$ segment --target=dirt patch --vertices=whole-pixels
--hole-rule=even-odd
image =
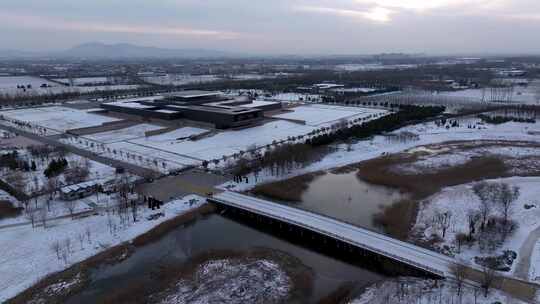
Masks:
[[[215,207],[209,204],[206,204],[194,210],[164,222],[136,238],[132,243],[128,242],[110,248],[70,267],[62,271],[48,275],[32,286],[13,298],[5,302],[8,304],[14,304],[37,303],[41,304],[54,303],[63,303],[72,296],[80,292],[90,284],[89,275],[91,270],[103,266],[116,264],[128,258],[138,247],[143,246],[156,240],[163,236],[168,232],[177,227],[193,220],[200,214],[208,214],[214,211]],[[64,286],[65,288],[56,289],[54,286]]]
[[[418,210],[418,202],[414,200],[402,200],[385,208],[373,218],[375,225],[383,227],[386,233],[400,240],[405,240],[408,238],[409,232],[413,225],[416,219]]]
[[[300,202],[303,194],[309,187],[309,185],[315,178],[326,174],[325,170],[318,172],[308,174],[295,177],[282,181],[260,185],[255,187],[251,192],[255,195],[286,202]]]
[[[481,180],[501,177],[505,177],[508,169],[504,163],[500,158],[492,157],[486,157],[472,158],[464,164],[449,167],[433,172],[410,174],[399,173],[392,169],[394,166],[415,160],[415,156],[399,154],[391,156],[380,158],[364,162],[359,165],[358,177],[367,182],[371,183],[400,189],[410,194],[413,199],[420,200],[436,193],[445,187],[468,183]]]
[[[306,298],[311,292],[313,281],[313,273],[311,269],[302,264],[300,260],[283,252],[264,248],[255,248],[255,249],[244,251],[233,251],[227,250],[211,251],[197,255],[181,265],[160,265],[152,275],[152,284],[136,282],[99,300],[100,303],[131,303],[135,304],[140,303],[159,303],[171,296],[173,297],[178,290],[177,284],[181,281],[204,283],[206,282],[199,282],[200,276],[199,272],[201,265],[218,261],[229,261],[233,264],[248,264],[263,260],[275,263],[285,272],[292,285],[286,301],[287,302]],[[223,286],[215,286],[215,288],[220,288]],[[268,280],[274,279],[269,276]]]
[[[334,291],[320,300],[319,300],[318,304],[329,304],[346,303],[350,303],[354,298],[353,293],[356,287],[354,282],[348,282],[343,284]]]

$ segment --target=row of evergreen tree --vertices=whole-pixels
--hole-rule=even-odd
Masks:
[[[59,175],[67,168],[68,164],[67,160],[64,158],[60,158],[58,159],[54,159],[50,162],[48,166],[44,171],[44,175],[48,178],[50,178],[55,177]]]
[[[23,170],[27,172],[32,171],[37,171],[37,166],[35,161],[29,161],[21,160],[17,151],[18,150],[14,150],[14,151],[0,155],[0,168],[8,168],[11,170]]]

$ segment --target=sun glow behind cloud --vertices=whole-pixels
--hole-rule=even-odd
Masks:
[[[390,23],[394,17],[402,13],[425,14],[434,13],[438,13],[458,15],[481,15],[499,16],[504,17],[506,13],[505,9],[509,4],[511,0],[352,0],[348,1],[336,2],[336,6],[327,2],[323,2],[319,5],[296,6],[298,11],[321,13],[354,18],[358,18],[379,23]]]
[[[374,5],[378,7],[390,8],[405,9],[423,11],[445,7],[467,4],[473,2],[478,2],[480,1],[468,0],[356,0],[357,3],[364,4],[370,4]]]
[[[366,10],[362,10],[342,9],[329,7],[309,6],[300,6],[295,8],[297,11],[310,12],[348,17],[361,18],[380,23],[385,23],[390,21],[391,10],[386,8],[380,7],[374,7]]]

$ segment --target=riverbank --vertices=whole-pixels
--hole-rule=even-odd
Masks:
[[[197,216],[213,212],[213,206],[206,204],[202,204],[202,198],[198,198],[199,202],[192,205],[187,202],[196,198],[192,195],[181,200],[172,202],[163,206],[158,217],[152,220],[141,218],[139,222],[123,230],[117,231],[115,235],[109,235],[108,226],[106,222],[107,216],[93,216],[75,221],[67,222],[67,224],[58,226],[68,235],[84,227],[88,224],[92,224],[95,230],[90,242],[86,240],[82,243],[79,251],[79,244],[73,240],[71,256],[66,264],[56,258],[55,253],[51,250],[46,237],[43,242],[41,251],[34,252],[44,259],[48,259],[48,268],[34,269],[33,276],[38,278],[33,283],[29,277],[24,277],[13,275],[12,279],[19,279],[18,284],[4,289],[1,295],[8,303],[58,303],[84,288],[88,282],[89,271],[94,268],[117,263],[127,258],[140,247],[158,239],[165,233],[179,226],[194,220]],[[41,277],[36,277],[48,269],[57,269]],[[25,227],[17,227],[16,229],[29,229]],[[22,292],[16,292],[19,287]],[[103,224],[99,220],[104,220]],[[105,243],[106,239],[110,243]]]

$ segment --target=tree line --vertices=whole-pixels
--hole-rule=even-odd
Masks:
[[[399,111],[378,119],[363,123],[362,125],[353,125],[346,123],[340,124],[340,128],[328,128],[327,132],[315,132],[312,137],[300,142],[294,143],[290,142],[272,145],[267,148],[264,153],[256,149],[251,149],[249,153],[243,153],[237,162],[231,165],[229,169],[235,177],[235,182],[240,182],[248,173],[253,173],[256,180],[261,172],[265,169],[272,176],[277,176],[284,175],[295,169],[301,168],[319,160],[325,155],[332,150],[331,144],[352,139],[364,139],[373,136],[396,130],[408,124],[412,123],[439,115],[445,111],[444,107],[401,106]]]

